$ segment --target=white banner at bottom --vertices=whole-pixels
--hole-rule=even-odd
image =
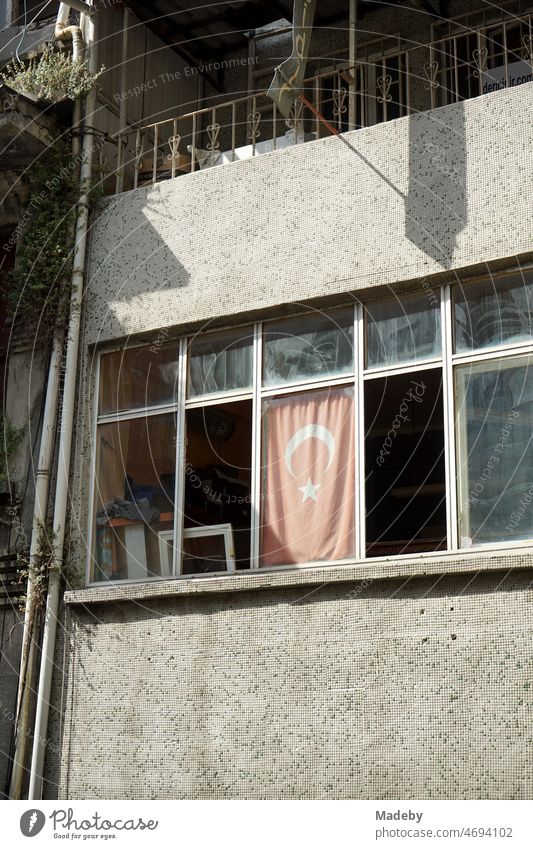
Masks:
[[[176,847],[250,849],[323,849],[327,847],[421,847],[508,847],[514,849],[530,849],[533,845],[533,803],[527,801],[189,801],[82,801],[5,802],[2,808],[2,847],[39,847],[83,845],[123,847]]]

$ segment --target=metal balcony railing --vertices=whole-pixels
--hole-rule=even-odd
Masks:
[[[465,26],[429,44],[404,49],[400,43],[378,56],[368,56],[351,67],[348,63],[305,80],[303,94],[337,132],[367,127],[415,112],[425,111],[532,80],[533,52],[532,14],[491,24],[475,30]],[[116,193],[173,178],[181,174],[249,158],[329,135],[326,125],[298,99],[288,119],[280,115],[270,98],[263,91],[226,102],[216,102],[208,107],[144,126],[131,127],[115,135],[117,157],[114,171]]]

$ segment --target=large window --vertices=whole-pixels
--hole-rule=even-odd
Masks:
[[[145,580],[174,576],[215,574],[382,557],[392,557],[515,543],[533,538],[533,340],[530,305],[533,295],[533,272],[520,272],[434,290],[424,281],[416,293],[218,331],[172,342],[164,332],[151,345],[101,355],[90,581]]]

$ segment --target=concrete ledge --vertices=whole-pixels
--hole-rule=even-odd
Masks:
[[[413,558],[391,558],[380,560],[357,561],[334,565],[317,565],[245,572],[236,575],[196,576],[131,583],[110,584],[65,592],[64,601],[70,605],[80,605],[143,600],[154,598],[184,596],[207,593],[225,593],[297,586],[314,586],[332,583],[344,583],[439,575],[523,569],[533,569],[533,546],[459,553],[423,554]]]

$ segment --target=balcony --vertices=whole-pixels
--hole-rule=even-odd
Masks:
[[[330,135],[372,126],[405,116],[427,111],[529,82],[533,79],[533,14],[519,18],[508,16],[476,29],[458,24],[433,42],[413,47],[403,38],[387,36],[371,42],[358,52],[362,57],[351,66],[342,51],[329,59],[330,68],[305,80],[303,92],[310,106],[297,99],[291,115],[285,120],[263,89],[230,101],[217,96],[204,108],[179,114],[163,121],[130,126],[115,135],[116,155],[112,171],[114,182],[111,192],[117,193],[174,178],[187,173],[220,166],[290,147]]]

